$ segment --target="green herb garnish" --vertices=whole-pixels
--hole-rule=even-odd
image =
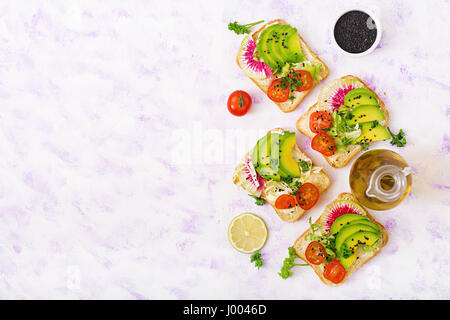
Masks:
[[[346,147],[352,144],[352,140],[347,137],[343,137],[341,140],[341,142],[344,148],[345,147]]]
[[[289,257],[284,259],[283,264],[281,270],[278,274],[284,279],[286,279],[292,275],[292,273],[291,269],[295,266],[308,266],[308,264],[307,263],[303,264],[296,264],[295,261],[296,258],[299,258],[295,252],[294,247],[292,246],[288,248],[289,253]]]
[[[398,134],[393,134],[389,127],[387,128],[392,138],[391,142],[390,140],[391,145],[395,145],[398,147],[403,147],[406,143],[405,133],[401,128]]]
[[[242,25],[240,23],[239,25],[237,21],[233,22],[230,22],[228,25],[228,29],[235,32],[237,34],[249,34],[250,32],[250,28],[253,26],[261,23],[265,21],[263,20],[260,21],[248,24]]]
[[[299,181],[294,182],[294,185],[292,186],[291,187],[293,191],[291,194],[292,195],[296,195],[298,191],[298,190],[301,186],[303,184]]]
[[[293,179],[294,178],[287,176],[289,177],[282,177],[281,179],[285,182],[289,184],[292,183]]]
[[[343,258],[347,258],[351,256],[354,252],[346,247],[343,247],[342,250],[341,254]]]
[[[257,268],[259,269],[263,264],[263,259],[261,258],[261,254],[259,252],[255,252],[250,258],[250,262],[254,263]]]
[[[308,162],[304,160],[300,160],[299,163],[299,165],[302,171],[302,173],[304,173],[310,170],[312,166],[312,163],[310,162]]]
[[[243,96],[242,93],[240,93],[239,98],[239,103],[238,101],[239,105],[239,108],[242,108],[244,104]]]
[[[255,204],[260,206],[264,205],[265,201],[265,200],[259,197],[249,194],[249,196],[255,199],[255,201],[256,199]]]
[[[287,76],[281,77],[280,88],[284,89],[288,88],[293,91],[297,90],[302,85],[302,81],[300,76],[299,74],[294,72],[290,72]]]
[[[361,146],[362,150],[368,150],[369,148],[369,143],[365,142],[363,142],[359,141],[361,142],[356,143]]]
[[[376,120],[375,119],[372,123],[371,129],[372,127],[372,129],[378,126],[379,122]]]

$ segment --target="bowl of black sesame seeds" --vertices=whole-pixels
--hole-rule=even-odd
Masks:
[[[341,52],[347,55],[356,56],[361,56],[366,55],[374,51],[380,42],[382,30],[380,21],[378,17],[376,8],[356,8],[347,10],[338,16],[332,28],[332,37],[335,47]]]

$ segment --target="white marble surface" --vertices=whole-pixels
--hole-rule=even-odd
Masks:
[[[450,74],[448,34],[450,6],[448,1],[377,1],[384,32],[379,48],[369,56],[356,59],[340,55],[331,43],[329,31],[333,17],[350,2],[328,1],[24,1],[0,2],[0,299],[196,299],[200,298],[237,299],[413,299],[450,299],[450,198],[449,154],[450,150]],[[309,216],[316,219],[325,205],[348,188],[349,165],[339,170],[329,167],[321,156],[309,148],[309,140],[297,132],[298,143],[329,175],[333,182],[314,209],[294,224],[283,223],[269,206],[257,207],[245,192],[231,184],[232,167],[261,133],[278,126],[293,130],[297,119],[315,100],[322,85],[316,88],[293,113],[283,114],[239,70],[234,59],[242,37],[226,30],[229,21],[247,22],[281,18],[298,28],[305,40],[331,70],[328,80],[353,73],[369,83],[382,97],[391,113],[391,128],[407,131],[408,146],[397,150],[415,169],[412,193],[399,207],[387,212],[374,212],[374,216],[386,226],[391,240],[383,251],[338,288],[326,288],[310,268],[295,268],[293,277],[283,281],[277,274],[290,244],[305,230]],[[226,229],[231,218],[246,210],[261,215],[269,227],[269,238],[263,250],[264,266],[259,271],[250,264],[248,256],[236,252],[227,241]],[[228,94],[237,89],[247,90],[255,101],[250,113],[240,119],[230,115],[225,107]],[[379,142],[372,148],[391,148],[388,142]]]

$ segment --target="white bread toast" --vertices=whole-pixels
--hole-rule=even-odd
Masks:
[[[380,239],[376,251],[371,251],[363,252],[359,251],[357,260],[348,268],[344,279],[338,284],[343,284],[350,275],[375,256],[381,251],[381,248],[385,246],[388,241],[388,235],[386,230],[383,225],[379,223],[361,206],[364,210],[368,219],[369,219],[379,227],[381,231]],[[311,266],[315,272],[324,283],[331,286],[336,286],[336,284],[324,278],[323,273],[325,268],[324,264],[316,265],[310,264],[307,260],[305,256],[305,251],[310,242],[308,235],[312,232],[311,228],[309,228],[295,241],[294,246],[295,251],[297,255]],[[348,193],[341,193],[336,200],[350,200],[355,202],[359,204],[356,199],[352,194]],[[318,224],[320,220],[320,216],[315,223]],[[326,211],[323,212],[322,215],[326,213]]]
[[[295,92],[291,93],[295,96],[295,99],[280,103],[273,102],[280,108],[280,110],[286,113],[293,111],[315,86],[315,85],[327,77],[329,73],[329,70],[326,64],[321,60],[318,57],[309,47],[307,44],[299,34],[299,37],[302,51],[305,58],[309,61],[316,62],[320,62],[323,66],[319,74],[321,80],[318,82],[315,79],[310,89],[300,92]],[[288,24],[283,20],[277,19],[269,22],[265,24],[258,30],[252,34],[252,39],[256,42],[259,36],[264,29],[269,26],[273,24]],[[270,85],[271,81],[254,79],[249,77],[267,96],[267,91]],[[238,65],[242,70],[242,68],[239,62],[239,54],[236,59]]]
[[[360,145],[349,145],[345,150],[338,152],[331,156],[324,156],[327,162],[332,166],[336,168],[340,168],[346,165],[350,159],[354,157],[354,156],[363,149]],[[310,115],[316,111],[331,111],[325,109],[325,107],[317,105],[317,102],[305,113],[300,117],[296,124],[296,128],[302,133],[307,136],[312,140],[316,134],[310,130],[309,123]],[[353,79],[358,81],[362,83],[364,87],[374,93],[379,103],[379,107],[383,112],[385,116],[385,120],[378,122],[382,125],[386,127],[389,121],[389,114],[387,109],[385,105],[379,96],[366,84],[359,78],[355,76],[351,75],[347,75],[340,78],[345,79]],[[326,90],[326,85],[325,87],[321,90]]]
[[[305,211],[297,205],[291,209],[281,210],[276,208],[275,205],[276,198],[270,195],[265,188],[262,192],[260,197],[269,203],[283,221],[289,222],[293,222],[299,219]],[[321,193],[328,188],[330,182],[329,178],[320,167],[315,167],[314,164],[307,174],[302,179],[302,183],[309,182],[315,185],[319,191]],[[310,162],[312,162],[310,158],[296,145],[294,146],[293,155],[294,159],[301,159]],[[243,160],[242,160],[235,169],[233,175],[233,183],[242,187],[242,182],[239,174],[239,169]],[[283,132],[282,128],[277,128],[269,131],[268,133],[275,132]],[[285,188],[285,190],[279,194],[292,192],[290,188]],[[251,154],[250,150],[244,158]]]

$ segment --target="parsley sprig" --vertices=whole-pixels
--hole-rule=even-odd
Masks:
[[[228,29],[235,32],[237,34],[249,34],[250,32],[250,28],[253,26],[261,23],[265,21],[263,20],[260,21],[248,24],[242,25],[240,23],[239,25],[237,21],[233,22],[230,22],[228,25]]]
[[[258,252],[260,251],[256,251],[250,258],[250,262],[255,264],[255,268],[256,267],[259,269],[263,264],[263,260],[261,256],[261,253]]]
[[[294,247],[292,246],[288,248],[289,253],[289,257],[285,258],[283,262],[283,265],[280,272],[278,274],[284,279],[286,279],[292,275],[292,273],[291,269],[295,266],[308,266],[308,263],[300,264],[295,263],[295,258],[299,258],[295,252]]]
[[[401,147],[405,146],[406,142],[405,133],[401,128],[398,134],[396,134],[392,133],[391,129],[389,127],[387,128],[392,138],[391,142],[390,140],[391,145],[396,145],[397,147]]]
[[[255,204],[260,206],[264,205],[265,201],[265,200],[256,196],[250,194],[248,195],[256,200],[255,203]]]

